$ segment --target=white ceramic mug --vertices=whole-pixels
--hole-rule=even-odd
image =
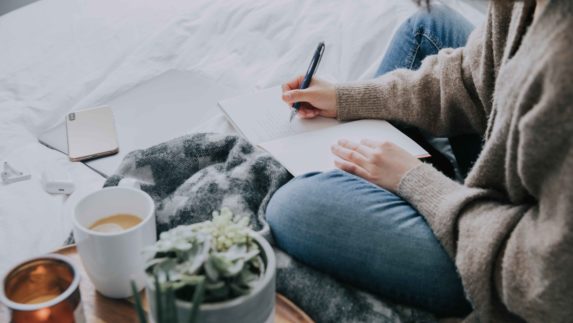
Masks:
[[[73,216],[73,228],[74,236],[81,259],[88,275],[97,290],[105,296],[113,298],[123,298],[132,296],[131,281],[135,282],[139,291],[145,286],[144,259],[142,251],[144,247],[151,245],[157,241],[154,202],[148,194],[138,189],[126,187],[108,187],[90,194],[79,201],[75,208]],[[89,227],[99,219],[119,213],[132,214],[141,218],[142,222],[124,231],[107,233],[90,230]]]

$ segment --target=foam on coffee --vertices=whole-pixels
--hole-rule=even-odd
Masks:
[[[116,214],[105,217],[98,220],[89,227],[89,229],[98,232],[103,232],[107,233],[116,232],[120,232],[128,229],[137,225],[142,222],[141,218],[135,215],[129,214]]]

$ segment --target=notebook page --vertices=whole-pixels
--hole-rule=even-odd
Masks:
[[[237,130],[241,133],[253,144],[259,144],[263,142],[307,132],[334,126],[341,123],[334,119],[320,117],[309,120],[300,119],[296,117],[290,123],[289,120],[291,111],[281,98],[282,92],[280,87],[274,87],[265,90],[219,102],[220,107]]]
[[[415,142],[401,132],[389,123],[381,120],[359,120],[320,130],[263,143],[258,145],[270,153],[292,174],[296,176],[315,171],[327,171],[335,168],[334,163],[335,157],[329,148],[340,139],[346,139],[357,142],[363,139],[370,139],[380,141],[390,141],[401,147],[410,153],[420,158],[429,156],[427,152]]]

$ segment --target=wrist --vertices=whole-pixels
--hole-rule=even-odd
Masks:
[[[401,164],[399,168],[396,172],[396,177],[394,182],[391,188],[390,189],[391,191],[397,194],[400,188],[400,186],[404,178],[412,171],[423,164],[423,163],[416,158],[412,159],[414,160],[408,160]]]

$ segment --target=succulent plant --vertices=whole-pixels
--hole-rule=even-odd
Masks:
[[[155,283],[157,305],[164,310],[170,308],[174,310],[174,298],[195,303],[199,302],[219,302],[235,298],[248,293],[262,276],[265,271],[265,264],[260,254],[260,248],[254,239],[250,236],[249,221],[248,217],[233,216],[232,212],[227,208],[223,208],[220,212],[214,211],[213,220],[191,225],[182,225],[161,234],[159,240],[152,246],[144,250],[148,261],[146,267],[147,274],[154,277]]]

